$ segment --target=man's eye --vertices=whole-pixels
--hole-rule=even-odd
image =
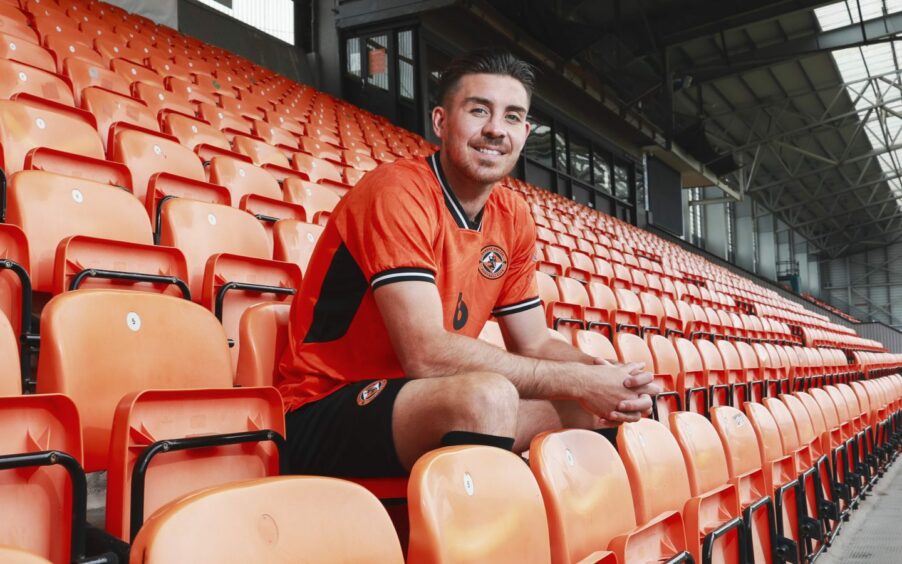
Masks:
[[[508,121],[515,123],[519,123],[521,121],[521,117],[517,114],[509,114],[507,117]]]
[[[487,111],[483,108],[475,108],[470,111],[474,115],[486,115]]]

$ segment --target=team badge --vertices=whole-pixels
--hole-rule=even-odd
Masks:
[[[505,251],[497,246],[491,245],[483,248],[481,252],[481,256],[479,266],[480,273],[485,277],[493,280],[499,278],[507,271],[508,261]]]
[[[371,383],[361,390],[356,399],[358,406],[365,406],[372,402],[381,392],[387,385],[387,379],[382,379]]]

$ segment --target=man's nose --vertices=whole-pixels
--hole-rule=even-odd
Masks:
[[[483,135],[488,138],[495,139],[503,137],[505,132],[501,124],[501,117],[493,117],[485,122],[483,129]]]

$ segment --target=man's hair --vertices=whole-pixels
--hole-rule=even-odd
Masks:
[[[439,82],[439,103],[444,104],[449,94],[454,90],[463,76],[474,74],[489,74],[509,76],[520,82],[527,92],[527,96],[531,98],[535,83],[535,68],[530,64],[520,59],[508,51],[490,48],[483,48],[455,57],[442,72]]]

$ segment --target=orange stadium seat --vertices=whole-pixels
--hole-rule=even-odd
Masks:
[[[333,478],[297,476],[247,481],[203,490],[167,506],[148,520],[136,539],[132,549],[132,562],[142,564],[161,564],[175,561],[216,562],[234,561],[249,562],[300,561],[307,559],[325,564],[338,564],[342,562],[371,561],[399,564],[404,562],[401,546],[388,515],[378,500],[360,486]]]
[[[70,86],[64,78],[54,73],[13,60],[0,59],[0,99],[13,99],[17,94],[25,93],[42,97],[69,106],[74,106],[74,98]]]
[[[410,524],[410,540],[407,561],[413,564],[428,562],[551,562],[548,526],[542,495],[533,476],[518,456],[497,448],[481,446],[443,447],[427,453],[416,462],[411,472],[408,489]]]
[[[81,91],[81,107],[93,114],[97,121],[97,129],[107,151],[111,153],[112,149],[111,133],[113,124],[126,123],[131,124],[148,130],[157,131],[159,127],[154,113],[141,101],[130,97],[127,93],[123,94],[95,86],[90,86]]]
[[[642,527],[637,526],[628,476],[621,460],[611,443],[596,433],[582,429],[539,434],[531,441],[529,462],[543,495],[548,520],[553,563],[590,562],[609,563],[643,561],[673,561],[688,555],[685,551],[685,533],[680,513],[673,513],[660,520],[654,520]]]
[[[628,475],[635,503],[637,522],[641,525],[674,513],[681,513],[686,529],[687,547],[695,562],[742,562],[745,556],[745,533],[739,511],[738,495],[732,485],[711,491],[700,491],[698,495],[693,495],[689,476],[678,442],[663,423],[644,418],[638,422],[621,425],[617,437],[617,445]]]
[[[53,54],[39,45],[16,36],[0,32],[0,58],[12,60],[53,73],[56,72],[56,67]],[[0,23],[0,30],[4,28]],[[4,19],[0,17],[0,22]]]
[[[58,394],[43,395],[0,396],[0,473],[0,503],[5,508],[0,517],[0,546],[20,549],[54,562],[77,562],[84,557],[87,491],[85,474],[82,468],[82,442],[78,409],[68,397]],[[4,562],[6,555],[0,555]]]
[[[274,247],[273,256],[274,260],[294,263],[300,267],[302,272],[306,272],[307,266],[323,227],[318,225],[301,222],[296,220],[287,219],[278,221],[273,225]]]

